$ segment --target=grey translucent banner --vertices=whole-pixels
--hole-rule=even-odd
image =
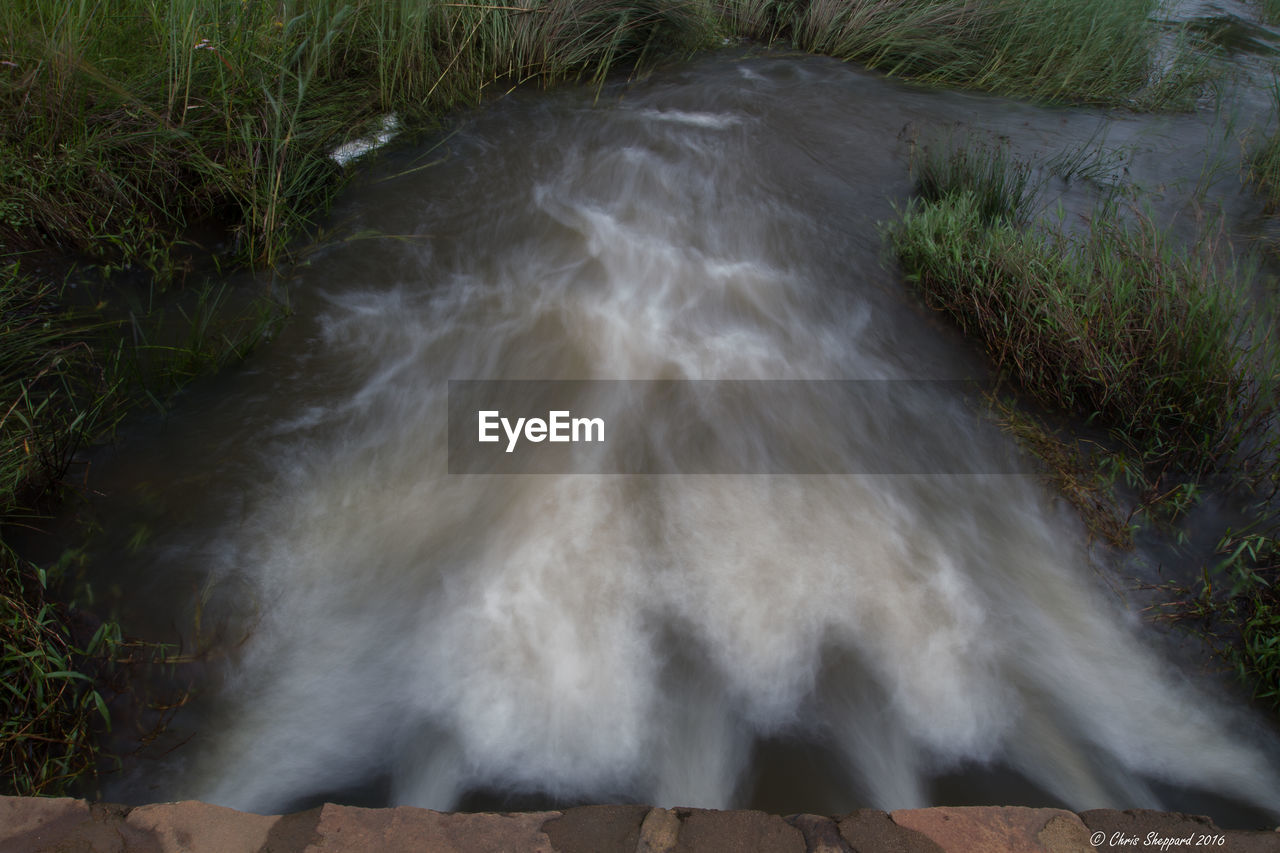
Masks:
[[[452,474],[868,474],[885,475],[1022,473],[1013,445],[984,413],[983,389],[977,382],[960,380],[601,380],[566,381],[450,380],[449,385],[448,471]]]

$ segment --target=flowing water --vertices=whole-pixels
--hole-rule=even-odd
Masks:
[[[618,385],[584,385],[577,405],[632,424],[663,475],[599,474],[599,456],[583,455],[558,474],[449,474],[448,380],[948,380],[985,377],[981,354],[917,301],[887,258],[878,228],[910,194],[909,151],[930,133],[964,128],[1001,135],[1025,156],[1045,156],[1103,140],[1122,156],[1093,176],[1104,184],[1122,171],[1162,192],[1158,214],[1177,214],[1204,181],[1206,152],[1222,140],[1204,114],[1156,117],[1038,108],[989,97],[915,89],[828,59],[726,56],[601,89],[514,94],[463,120],[443,142],[386,153],[333,210],[335,238],[293,274],[294,319],[243,367],[187,393],[169,419],[140,427],[94,467],[102,523],[117,541],[94,559],[130,626],[217,645],[174,729],[192,738],[163,758],[136,763],[107,795],[130,800],[195,798],[266,813],[325,800],[454,808],[610,801],[825,812],[963,802],[1183,808],[1264,821],[1280,813],[1277,741],[1212,679],[1189,676],[1105,583],[1136,559],[1090,547],[1080,521],[1031,474],[1006,471],[1009,445],[950,383],[891,383],[911,425],[865,405],[781,412],[769,383],[748,386],[738,409],[661,404]],[[714,429],[733,451],[770,459],[743,407],[838,451],[828,474],[686,475],[661,453],[692,429]],[[920,469],[942,473],[869,474],[876,453],[913,444],[912,428],[938,437]],[[1098,185],[1052,183],[1072,216]],[[1239,190],[1222,202],[1248,212]],[[835,422],[849,440],[830,445]]]

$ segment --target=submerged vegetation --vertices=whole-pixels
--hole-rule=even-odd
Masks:
[[[1005,95],[1081,103],[1162,106],[1185,96],[1196,84],[1199,72],[1195,63],[1178,62],[1157,69],[1155,55],[1159,34],[1152,19],[1159,5],[1145,0],[1083,0],[1071,4],[1046,0],[993,0],[977,3],[919,2],[814,0],[799,13],[794,28],[797,44],[807,50],[857,61],[931,83],[972,86]]]
[[[0,678],[3,689],[3,721],[0,725],[0,767],[6,791],[23,794],[58,793],[80,775],[94,770],[96,755],[93,737],[98,727],[107,723],[107,706],[91,677],[108,665],[119,639],[117,627],[108,622],[89,632],[77,623],[68,609],[51,594],[52,579],[47,571],[20,559],[6,543],[0,542]],[[20,524],[23,508],[41,506],[49,489],[65,477],[76,449],[111,419],[116,392],[111,368],[101,363],[89,341],[86,323],[69,321],[54,306],[54,288],[21,276],[13,265],[0,272],[0,322],[4,323],[0,344],[1,383],[5,408],[0,418],[0,474],[4,475],[0,511],[8,525]]]
[[[3,671],[5,717],[0,726],[0,768],[6,792],[22,795],[62,792],[81,776],[95,772],[98,756],[95,735],[110,719],[107,705],[97,684],[99,673],[109,666],[120,641],[118,626],[108,621],[91,632],[75,624],[62,604],[50,598],[47,573],[25,564],[6,547],[0,558],[0,661]]]
[[[1280,129],[1263,139],[1252,152],[1249,163],[1249,177],[1265,201],[1265,210],[1273,222],[1280,211]],[[1280,77],[1273,84],[1272,97],[1276,117],[1280,119]],[[1280,248],[1272,229],[1272,235],[1264,242],[1273,252]]]
[[[0,374],[4,405],[0,417],[0,520],[6,528],[0,546],[0,700],[0,791],[21,794],[59,794],[96,771],[99,760],[98,733],[111,724],[104,686],[126,644],[116,623],[95,620],[66,603],[71,590],[60,566],[43,568],[21,558],[8,543],[15,528],[33,526],[70,480],[77,450],[111,430],[130,405],[148,398],[160,404],[190,378],[246,351],[269,329],[270,315],[247,316],[229,325],[227,311],[215,312],[223,290],[200,289],[181,311],[182,338],[170,342],[162,332],[163,313],[110,319],[100,313],[63,308],[60,287],[22,274],[14,262],[0,271]]]
[[[1186,512],[1204,480],[1224,480],[1256,502],[1248,534],[1225,531],[1219,547],[1224,559],[1206,573],[1202,589],[1178,611],[1211,622],[1227,637],[1222,649],[1260,698],[1280,707],[1280,552],[1277,548],[1280,511],[1275,504],[1280,468],[1276,391],[1280,386],[1280,342],[1274,334],[1275,311],[1259,310],[1210,243],[1179,251],[1146,217],[1110,202],[1074,233],[1032,216],[1031,167],[1012,160],[1002,149],[976,145],[926,147],[917,165],[917,192],[891,233],[903,270],[930,306],[947,314],[985,346],[999,370],[1019,390],[1050,410],[1072,414],[1108,431],[1118,450],[1093,461],[1111,468],[1109,476],[1092,476],[1078,444],[1061,440],[1030,417],[1003,403],[1002,414],[1011,431],[1049,465],[1054,482],[1081,511],[1093,532],[1115,545],[1130,545],[1132,512],[1125,519],[1106,481],[1122,475],[1149,516],[1171,518]]]
[[[989,158],[995,168],[949,184],[940,191],[927,174],[921,183],[933,196],[907,210],[895,238],[900,260],[931,306],[947,312],[985,345],[1000,367],[1012,370],[1019,385],[1046,404],[1111,426],[1129,446],[1154,461],[1176,461],[1197,475],[1214,470],[1270,421],[1269,386],[1255,374],[1261,359],[1269,379],[1279,364],[1264,325],[1241,325],[1245,298],[1233,281],[1224,281],[1211,252],[1175,252],[1153,225],[1139,217],[1127,223],[1106,211],[1095,215],[1082,236],[1017,224],[1026,206],[1018,178],[997,187],[998,160]]]

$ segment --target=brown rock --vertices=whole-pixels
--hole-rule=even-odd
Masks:
[[[1080,813],[1080,818],[1093,834],[1097,849],[1104,852],[1128,850],[1159,851],[1164,840],[1171,842],[1166,853],[1193,849],[1199,853],[1280,853],[1280,833],[1268,831],[1221,830],[1208,817],[1139,809],[1123,811],[1100,809]]]
[[[642,823],[639,840],[635,849],[637,853],[672,853],[676,850],[681,823],[680,818],[674,811],[661,808],[654,808],[649,810]]]
[[[635,853],[640,843],[641,825],[651,808],[641,805],[623,805],[615,806],[601,805],[567,809],[560,817],[553,818],[542,825],[542,832],[547,835],[557,853]]]
[[[78,825],[89,819],[89,806],[85,801],[68,798],[42,798],[0,797],[0,838],[54,829],[60,826]]]
[[[860,809],[838,820],[839,828],[842,836],[856,853],[942,853],[941,848],[926,836],[895,823],[886,812],[870,809]]]
[[[200,853],[204,851],[270,853],[366,851],[569,853],[885,853],[1086,853],[1093,850],[1154,851],[1209,850],[1231,853],[1280,853],[1280,832],[1221,831],[1208,818],[1160,812],[1096,810],[1077,815],[1056,809],[1004,808],[942,808],[885,812],[864,809],[836,820],[813,815],[776,816],[754,811],[671,810],[638,806],[595,806],[530,814],[449,814],[414,808],[368,809],[330,805],[284,817],[254,815],[196,802],[129,807],[64,799],[0,797],[0,853]]]
[[[804,837],[800,830],[788,824],[782,817],[757,811],[741,811],[729,812],[698,810],[680,810],[683,816],[676,850],[680,853],[806,853]]]
[[[148,853],[161,850],[160,843],[146,833],[125,827],[122,822],[129,809],[118,806],[91,805],[82,800],[42,798],[0,797],[0,853],[44,853],[51,850],[60,853],[123,853],[127,850]]]
[[[1044,847],[1052,853],[1091,853],[1096,849],[1089,839],[1089,829],[1073,814],[1070,818],[1060,815],[1054,815],[1036,837]]]
[[[143,836],[149,836],[162,850],[189,853],[257,853],[265,846],[272,828],[280,820],[280,816],[262,816],[195,801],[140,806],[129,811],[124,820],[125,825]]]
[[[322,809],[316,808],[307,811],[283,816],[272,827],[261,853],[292,853],[305,850],[320,843],[321,839],[317,832]]]
[[[327,804],[321,808],[314,830],[314,840],[304,849],[318,853],[333,853],[337,851],[431,851],[435,853],[469,853],[473,851],[503,851],[507,853],[555,853],[549,838],[540,829],[550,820],[561,815],[558,811],[518,814],[469,814],[443,813],[417,808],[368,809]]]
[[[1073,853],[1090,850],[1085,831],[1083,847],[1079,845],[1084,829],[1077,815],[1063,810],[1016,807],[982,807],[950,808],[937,808],[893,811],[890,816],[895,823],[926,835],[947,853]],[[1059,820],[1052,829],[1047,825],[1055,819]],[[1078,826],[1080,832],[1074,831],[1073,824]]]
[[[853,853],[852,849],[842,836],[838,824],[831,818],[808,814],[789,816],[786,821],[802,831],[808,853]]]

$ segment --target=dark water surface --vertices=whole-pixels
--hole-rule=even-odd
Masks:
[[[1112,587],[1151,569],[1151,555],[1107,555],[1035,476],[987,474],[1009,445],[939,383],[916,402],[967,452],[940,476],[483,476],[446,473],[448,379],[982,379],[982,354],[917,302],[891,264],[877,226],[908,198],[910,149],[940,133],[974,131],[1004,138],[1024,157],[1102,146],[1086,177],[1046,177],[1046,195],[1072,217],[1121,179],[1148,189],[1154,216],[1182,223],[1199,189],[1246,233],[1257,202],[1241,188],[1220,123],[1209,112],[1159,117],[1034,107],[990,97],[915,89],[831,60],[776,55],[708,58],[637,83],[512,95],[465,119],[443,143],[383,154],[332,211],[335,239],[293,274],[294,319],[243,367],[188,392],[167,421],[142,425],[93,467],[107,543],[95,547],[95,581],[135,631],[218,646],[173,729],[192,739],[162,758],[131,762],[108,797],[136,801],[193,797],[265,813],[330,799],[451,809],[630,800],[676,805],[824,812],[971,802],[1182,808],[1249,825],[1280,814],[1277,740],[1214,680],[1180,668]],[[717,413],[598,399],[611,417],[639,419],[655,447]],[[875,411],[849,409],[848,432],[904,442]]]

